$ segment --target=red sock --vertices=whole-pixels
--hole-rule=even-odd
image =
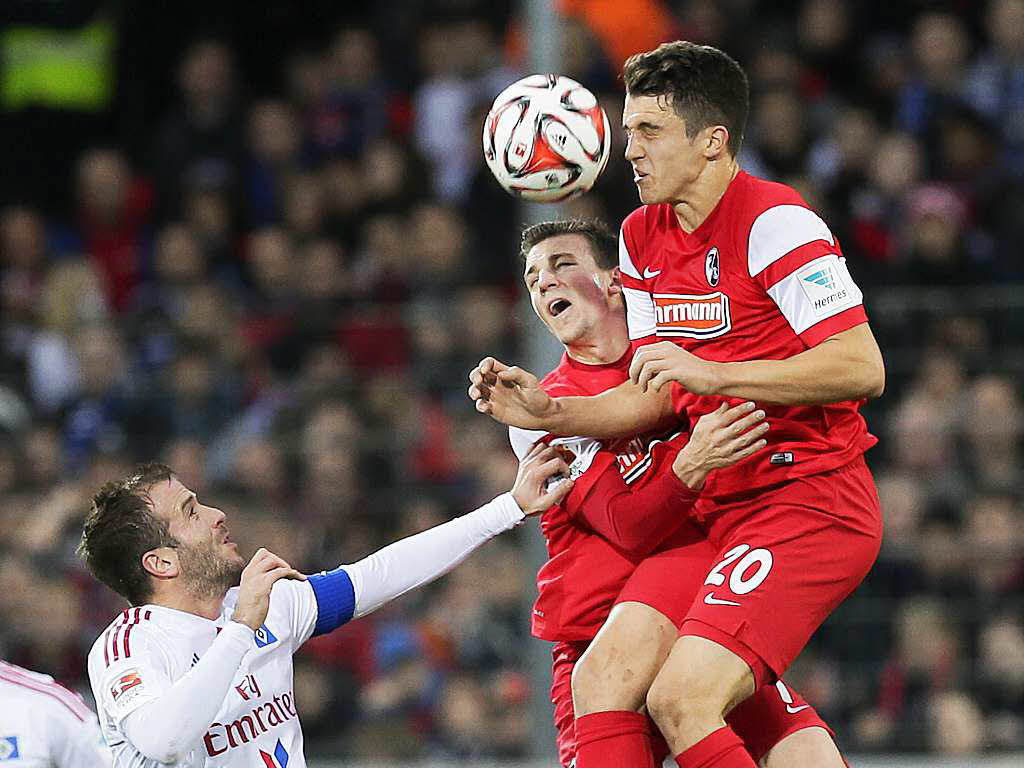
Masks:
[[[744,747],[742,740],[727,725],[710,734],[675,758],[679,768],[757,768],[756,764]]]
[[[575,720],[577,747],[576,768],[655,768],[646,716],[636,712],[626,711],[606,711],[581,716]]]

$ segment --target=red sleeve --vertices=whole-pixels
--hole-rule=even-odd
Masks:
[[[652,450],[652,465],[643,478],[633,485],[626,484],[614,460],[593,466],[583,477],[597,471],[597,479],[590,481],[582,493],[574,495],[576,487],[565,502],[568,514],[583,522],[600,536],[632,556],[645,556],[654,550],[687,519],[699,494],[682,483],[670,467],[680,447],[678,442],[657,444]],[[611,454],[602,451],[599,457]]]

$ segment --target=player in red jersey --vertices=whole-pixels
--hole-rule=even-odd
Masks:
[[[763,448],[761,413],[747,403],[700,417],[691,434],[615,441],[604,447],[587,437],[552,440],[572,455],[573,492],[560,504],[544,512],[541,521],[551,558],[538,574],[538,598],[533,616],[534,635],[555,642],[552,695],[562,765],[577,757],[577,768],[593,765],[654,766],[646,716],[637,713],[716,552],[684,518],[711,470],[735,463]],[[615,239],[602,224],[578,220],[538,224],[523,232],[522,249],[526,263],[525,278],[536,314],[567,348],[561,362],[541,383],[551,395],[594,395],[625,381],[632,353],[623,306]],[[730,715],[730,721],[756,759],[765,756],[767,766],[842,766],[842,761],[825,724],[807,704],[782,684],[767,686]],[[522,454],[539,435],[511,428],[513,446]],[[606,734],[616,735],[610,746]]]
[[[631,58],[624,67],[626,152],[644,206],[625,219],[620,240],[620,264],[632,339],[672,339],[638,349],[631,365],[631,383],[592,398],[549,398],[530,374],[486,358],[471,376],[478,409],[504,422],[555,433],[613,437],[641,433],[671,417],[674,402],[693,420],[732,397],[765,402],[771,428],[769,450],[715,475],[695,507],[718,554],[666,662],[647,695],[647,705],[682,768],[749,768],[754,764],[722,717],[735,705],[784,672],[822,621],[863,579],[878,555],[882,526],[876,490],[862,455],[875,442],[858,411],[861,400],[882,394],[885,369],[855,285],[830,230],[793,189],[743,174],[736,161],[747,112],[748,84],[742,69],[727,55],[712,47],[677,41]]]

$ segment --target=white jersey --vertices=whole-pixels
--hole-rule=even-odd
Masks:
[[[266,622],[256,631],[231,620],[239,588],[228,589],[220,614],[215,620],[157,605],[135,606],[121,613],[95,642],[87,660],[104,739],[113,751],[115,768],[146,768],[167,765],[195,768],[305,768],[301,731],[292,686],[294,652],[312,635],[328,632],[354,618],[368,614],[393,599],[444,574],[490,538],[519,524],[525,516],[509,492],[470,513],[390,545],[356,563],[310,576],[308,581],[280,580],[273,585]]]
[[[255,635],[243,626],[252,646],[245,653],[226,692],[212,692],[224,696],[220,708],[202,738],[172,765],[181,766],[257,766],[271,768],[304,768],[301,729],[292,689],[292,654],[312,634],[318,617],[314,592],[308,582],[281,580],[273,586],[267,618]],[[116,768],[138,768],[163,765],[142,755],[125,736],[120,726],[128,715],[156,697],[191,670],[230,621],[239,588],[233,588],[226,594],[221,615],[215,620],[156,605],[134,607],[122,612],[96,641],[89,655],[88,666],[104,737],[112,749]]]
[[[0,764],[7,768],[110,768],[111,757],[102,740],[95,716],[78,695],[59,685],[49,676],[30,671],[0,660]]]

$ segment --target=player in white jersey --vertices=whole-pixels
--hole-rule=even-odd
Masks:
[[[127,479],[106,484],[95,497],[83,531],[81,552],[95,576],[128,599],[130,604],[95,641],[87,665],[104,737],[112,750],[116,768],[146,768],[157,765],[304,768],[302,737],[292,686],[292,654],[311,636],[328,632],[447,572],[483,543],[561,500],[572,485],[567,479],[547,486],[547,480],[568,470],[553,449],[537,446],[521,463],[513,489],[471,513],[395,543],[358,562],[306,577],[272,553],[260,548],[247,565],[229,536],[223,511],[203,504],[165,465],[147,464]]]
[[[103,743],[96,717],[77,694],[56,683],[51,677],[0,660],[0,762],[6,768],[109,768],[112,756]]]

